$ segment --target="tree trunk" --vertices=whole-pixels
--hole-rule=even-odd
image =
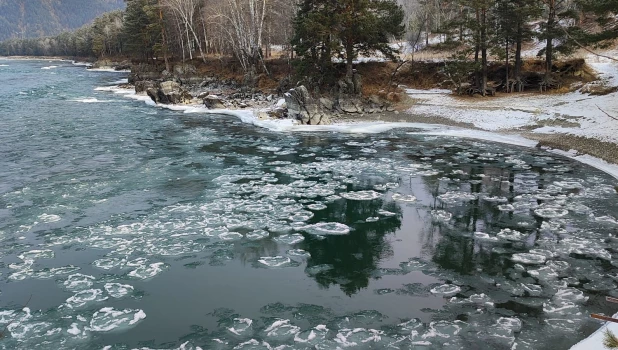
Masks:
[[[482,68],[481,91],[483,96],[486,96],[487,82],[488,68],[487,45],[487,9],[483,7],[481,14],[482,14],[481,23],[481,40]]]
[[[351,82],[353,78],[354,73],[353,70],[354,48],[353,43],[352,44],[349,40],[346,44],[346,78]]]
[[[546,78],[549,78],[552,72],[553,60],[553,41],[554,31],[556,16],[556,0],[548,0],[549,11],[547,25],[547,33],[546,56]]]
[[[515,62],[514,75],[514,80],[520,80],[521,76],[522,60],[522,51],[523,29],[523,23],[520,21],[518,21],[517,35],[516,42]]]

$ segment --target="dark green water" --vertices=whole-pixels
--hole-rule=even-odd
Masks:
[[[595,169],[543,151],[462,139],[414,135],[409,128],[376,134],[280,133],[248,125],[231,116],[191,114],[161,109],[95,87],[112,85],[124,76],[118,73],[94,72],[62,62],[4,60],[0,69],[0,322],[5,328],[0,347],[7,349],[413,349],[567,349],[599,326],[586,316],[591,312],[614,312],[603,296],[616,295],[618,210],[615,179]]]

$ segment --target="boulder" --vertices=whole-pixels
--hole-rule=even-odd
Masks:
[[[172,81],[167,81],[159,84],[158,88],[146,88],[146,93],[155,103],[170,104],[190,103],[193,97],[177,83]]]
[[[155,82],[147,80],[143,80],[139,81],[135,81],[135,89],[136,93],[140,93],[145,92],[149,89],[155,88],[156,86]]]
[[[321,98],[319,99],[321,106],[330,111],[332,111],[334,108],[334,102],[331,100],[327,98]]]
[[[284,95],[289,117],[300,121],[303,125],[326,125],[331,123],[330,113],[325,111],[315,99],[311,97],[305,86],[300,86],[290,90]]]
[[[217,96],[211,95],[209,95],[205,97],[204,96],[203,101],[205,106],[209,109],[223,109],[226,107],[225,106],[222,100]]]

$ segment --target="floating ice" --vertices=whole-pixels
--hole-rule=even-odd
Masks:
[[[226,232],[219,235],[219,238],[225,241],[234,241],[241,240],[243,237],[243,235],[239,233],[235,232]]]
[[[490,236],[489,234],[482,232],[475,232],[474,234],[474,238],[479,241],[490,242],[498,242],[499,238],[494,236]]]
[[[476,200],[479,197],[475,194],[466,192],[447,192],[447,193],[437,196],[439,197],[437,198],[446,203],[450,203],[454,204],[459,202]]]
[[[397,215],[397,214],[392,212],[380,209],[377,213],[382,216],[388,217],[392,217]]]
[[[295,337],[300,331],[300,327],[295,326],[290,324],[290,320],[279,319],[274,321],[271,325],[264,330],[268,339],[275,341],[282,342],[287,341]]]
[[[326,205],[322,203],[315,203],[313,204],[307,205],[307,208],[314,211],[321,211],[327,209],[327,205]]]
[[[357,328],[355,329],[343,329],[339,331],[335,338],[335,342],[336,342],[343,347],[357,347],[366,344],[363,346],[371,346],[370,343],[377,343],[381,341],[383,335],[385,335],[383,331],[372,329]]]
[[[432,294],[441,295],[447,297],[452,296],[458,294],[461,290],[460,286],[449,284],[445,284],[433,288],[430,290]]]
[[[19,255],[18,258],[24,261],[33,261],[37,259],[50,259],[55,257],[54,252],[51,250],[32,250],[30,251],[24,252]]]
[[[349,200],[360,201],[367,201],[374,200],[379,198],[383,195],[373,190],[372,190],[367,191],[348,192],[340,194],[340,196],[344,198]]]
[[[501,211],[507,212],[511,212],[516,210],[515,206],[514,206],[510,204],[502,204],[504,205],[499,205],[498,208]]]
[[[11,337],[19,341],[25,341],[43,337],[50,335],[56,332],[52,328],[52,324],[48,322],[34,322],[30,323],[12,323],[7,326],[7,330],[11,333]]]
[[[130,285],[123,284],[117,283],[106,283],[104,287],[106,291],[111,297],[116,298],[121,298],[133,293],[134,289],[134,287]]]
[[[258,240],[263,239],[269,237],[269,235],[268,231],[262,230],[255,230],[246,234],[246,238],[249,240]]]
[[[286,234],[288,235],[283,235],[276,238],[274,239],[278,242],[290,245],[296,244],[301,242],[305,240],[305,238],[300,234]]]
[[[52,214],[43,214],[38,217],[39,219],[40,220],[45,223],[52,223],[56,222],[61,221],[62,218],[60,216]]]
[[[449,339],[456,335],[460,333],[462,329],[466,324],[465,322],[461,321],[455,321],[453,322],[445,321],[430,322],[429,328],[426,333],[422,335],[422,339],[440,338]]]
[[[307,331],[300,332],[294,336],[294,341],[298,343],[307,344],[316,346],[323,341],[326,340],[329,332],[329,329],[324,325],[319,325]]]
[[[311,212],[307,211],[301,211],[296,213],[295,213],[291,216],[289,218],[290,221],[295,222],[302,222],[310,220],[315,214]]]
[[[63,282],[64,287],[69,290],[82,290],[90,288],[93,284],[95,280],[95,277],[89,275],[79,274],[73,274],[68,276],[67,280]]]
[[[142,310],[132,309],[117,310],[111,307],[107,307],[101,309],[94,314],[90,322],[90,330],[97,332],[106,332],[117,329],[129,327],[134,325],[145,318],[146,314]]]
[[[310,234],[317,235],[345,235],[349,234],[351,230],[349,226],[339,223],[319,223],[311,225],[304,227],[304,231]]]
[[[568,210],[567,210],[560,208],[556,208],[548,207],[546,208],[541,208],[537,209],[534,211],[537,216],[544,218],[548,218],[548,219],[564,217],[564,216],[568,215]]]
[[[545,263],[547,259],[544,255],[528,253],[521,253],[517,254],[513,254],[512,258],[511,259],[512,261],[524,264],[537,265],[543,264]]]
[[[233,318],[231,327],[228,327],[227,330],[237,336],[245,336],[249,335],[253,333],[252,324],[253,324],[253,320],[246,318]]]
[[[66,307],[73,309],[75,308],[79,308],[93,302],[99,302],[104,301],[108,299],[108,297],[104,296],[102,290],[98,289],[88,289],[90,290],[85,290],[78,292],[74,295],[68,298],[65,303]]]
[[[393,193],[392,199],[395,201],[404,202],[408,202],[408,203],[417,201],[417,199],[415,196],[411,195],[406,195],[399,193],[395,193],[394,195]]]
[[[364,220],[366,221],[364,222],[371,223],[379,221],[380,218],[378,217],[370,217]]]
[[[262,266],[270,268],[295,267],[299,264],[293,261],[288,257],[279,256],[275,256],[273,257],[261,257],[258,261]]]
[[[482,199],[487,202],[500,203],[505,203],[509,200],[505,197],[489,196],[483,196]]]
[[[311,254],[308,252],[302,249],[291,249],[286,252],[288,255],[294,257],[307,258],[311,257]]]
[[[509,241],[521,241],[528,237],[521,232],[515,230],[507,229],[503,229],[497,234],[497,238],[502,240]]]
[[[169,266],[164,263],[160,262],[161,263],[153,263],[145,266],[141,266],[134,270],[128,273],[128,276],[139,279],[145,280],[153,277],[163,272]]]
[[[434,221],[443,222],[447,222],[451,220],[453,216],[452,213],[448,212],[444,210],[432,210],[431,213],[432,217]]]

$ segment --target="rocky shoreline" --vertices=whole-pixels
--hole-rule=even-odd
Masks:
[[[258,119],[291,119],[302,125],[315,125],[346,124],[368,122],[437,124],[473,130],[484,130],[470,123],[444,117],[415,114],[403,103],[390,102],[394,100],[401,100],[402,96],[374,95],[363,98],[360,93],[362,78],[356,75],[353,82],[339,81],[336,91],[328,96],[312,94],[304,85],[291,87],[286,85],[290,80],[282,81],[276,91],[263,91],[253,88],[249,88],[241,82],[212,75],[200,75],[194,66],[187,64],[177,64],[170,73],[154,65],[130,65],[129,84],[121,87],[134,89],[137,94],[147,95],[155,102],[161,104],[186,105],[201,105],[211,110],[251,110]],[[537,146],[567,151],[574,150],[581,154],[587,154],[614,164],[618,164],[618,144],[602,141],[588,137],[535,133],[516,128],[493,132],[502,135],[518,135],[537,142]],[[115,63],[94,63],[98,67],[106,66],[117,70],[127,68],[125,62]]]
[[[130,66],[131,70],[126,88],[134,88],[137,94],[145,94],[158,104],[198,104],[212,110],[222,109],[233,110],[254,110],[259,119],[292,119],[303,125],[328,125],[341,118],[364,118],[368,115],[372,116],[386,112],[395,112],[395,104],[390,101],[402,98],[393,92],[370,96],[366,98],[361,95],[362,79],[360,75],[355,75],[351,81],[342,80],[338,82],[334,93],[326,94],[311,93],[305,85],[289,86],[289,79],[282,79],[277,89],[270,91],[263,91],[245,83],[249,78],[244,78],[242,82],[213,75],[202,75],[192,64],[176,64],[170,72],[155,65],[138,64]],[[123,64],[115,65],[108,63],[103,63],[116,69],[127,67]]]

